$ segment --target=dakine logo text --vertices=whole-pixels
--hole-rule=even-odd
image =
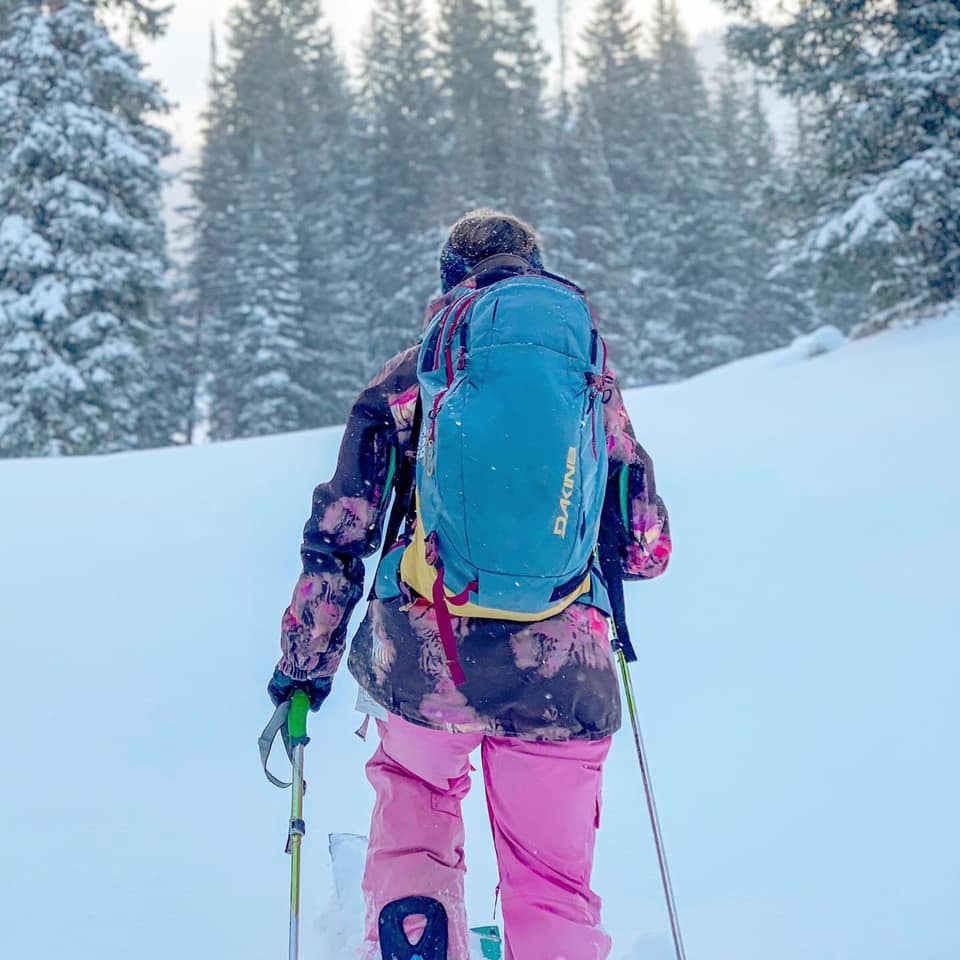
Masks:
[[[556,518],[553,533],[561,538],[565,538],[569,516],[569,510],[575,489],[575,479],[577,455],[576,447],[570,447],[568,451],[561,495],[559,502],[560,512]]]

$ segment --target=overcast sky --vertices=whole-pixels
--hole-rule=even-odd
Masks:
[[[222,48],[224,41],[224,24],[227,12],[237,0],[177,0],[169,31],[163,39],[142,49],[141,53],[150,66],[150,73],[161,80],[177,107],[167,124],[174,134],[179,146],[188,152],[197,146],[199,136],[199,115],[203,107],[208,66],[210,27],[216,26]],[[355,60],[361,36],[368,21],[373,0],[325,0],[324,11],[336,32],[342,52],[351,60]],[[712,0],[678,0],[680,15],[694,41],[703,33],[718,30],[726,19],[718,4]],[[540,16],[541,37],[554,57],[553,68],[557,63],[557,0],[535,0]],[[568,0],[569,34],[575,37],[589,18],[594,5],[594,0]],[[653,6],[653,0],[633,0],[638,15],[645,16]],[[434,5],[427,0],[428,9]]]

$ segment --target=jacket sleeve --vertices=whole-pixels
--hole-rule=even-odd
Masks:
[[[380,545],[384,515],[390,499],[393,475],[400,457],[407,455],[417,392],[415,347],[392,359],[367,387],[352,408],[341,445],[337,467],[332,480],[315,487],[310,516],[305,525],[301,547],[302,571],[282,620],[280,672],[298,681],[334,676],[343,655],[350,616],[363,592],[364,574],[363,558],[372,554]]]
[[[668,565],[672,549],[668,513],[664,503],[657,493],[652,459],[637,441],[619,386],[613,380],[604,410],[604,422],[610,466],[609,473],[616,482],[623,548],[620,552],[624,579],[652,579],[663,573]]]

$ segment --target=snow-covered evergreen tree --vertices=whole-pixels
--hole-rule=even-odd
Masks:
[[[800,250],[807,259],[821,263],[832,290],[866,288],[874,308],[896,313],[956,297],[960,291],[960,96],[960,7],[952,0],[906,0],[892,5],[881,0],[803,0],[788,16],[767,23],[758,4],[748,0],[726,0],[727,4],[750,17],[748,24],[731,29],[731,44],[738,54],[770,72],[785,95],[803,98],[809,137],[815,139],[822,164],[812,225]]]
[[[546,72],[549,60],[537,35],[535,10],[530,0],[496,0],[492,8],[495,43],[495,58],[502,87],[497,87],[506,96],[494,135],[504,143],[505,155],[504,166],[499,172],[504,206],[512,213],[538,226],[548,207],[547,139],[548,125],[545,102]]]
[[[641,23],[634,17],[629,0],[596,0],[594,11],[582,35],[578,58],[583,79],[581,89],[591,100],[591,110],[602,139],[603,148],[614,186],[620,196],[629,206],[642,205],[649,192],[653,173],[644,161],[643,151],[649,139],[650,103],[652,77],[650,60],[642,53],[643,32]],[[633,220],[635,211],[624,206],[624,210]]]
[[[442,173],[438,168],[441,152],[438,127],[439,97],[429,44],[429,31],[421,0],[376,0],[364,45],[361,77],[364,144],[371,195],[376,198],[379,223],[395,233],[424,228],[440,215],[436,184]]]
[[[243,184],[235,205],[236,244],[231,253],[236,269],[236,308],[230,315],[234,361],[231,365],[237,413],[236,423],[231,425],[231,436],[246,436],[297,429],[309,424],[314,400],[314,378],[320,379],[322,367],[309,368],[320,359],[308,353],[299,274],[299,255],[293,162],[278,150],[256,144],[243,169]]]
[[[716,111],[716,137],[721,208],[717,240],[717,265],[727,287],[720,321],[732,356],[754,353],[785,345],[810,326],[811,316],[803,279],[783,261],[782,252],[795,195],[786,188],[787,178],[777,157],[772,133],[761,100],[759,83],[740,80],[730,64],[725,64],[718,92]]]
[[[306,326],[307,355],[320,358],[322,382],[314,383],[310,423],[343,423],[359,389],[369,380],[372,364],[367,333],[369,321],[363,289],[365,275],[362,255],[367,248],[363,227],[365,178],[363,173],[361,133],[354,98],[348,84],[346,69],[335,46],[332,30],[313,4],[313,27],[306,32],[303,57],[306,67],[306,83],[303,96],[302,117],[294,157],[302,304]]]
[[[215,439],[236,436],[241,415],[240,392],[237,388],[237,357],[234,320],[243,304],[238,277],[237,253],[241,239],[236,207],[243,189],[239,152],[233,149],[234,105],[226,73],[218,62],[215,38],[211,38],[211,57],[207,105],[203,115],[203,133],[200,163],[189,175],[189,183],[194,200],[190,213],[190,256],[188,270],[189,295],[197,330],[198,361],[194,373],[198,409],[202,409],[203,430]]]
[[[452,220],[469,208],[481,206],[504,207],[508,200],[504,173],[510,160],[510,150],[506,134],[510,126],[504,111],[511,99],[505,76],[497,59],[497,36],[493,5],[475,0],[440,0],[435,43],[435,61],[441,95],[441,132],[444,144],[441,204],[449,212],[446,219]]]
[[[594,116],[592,99],[581,91],[565,129],[558,131],[559,142],[554,161],[554,175],[556,179],[556,229],[548,235],[556,252],[552,267],[584,288],[597,314],[601,331],[609,348],[611,365],[627,384],[633,382],[639,317],[630,316],[625,308],[629,295],[629,264],[630,250],[622,207],[609,170],[599,127]]]
[[[584,159],[590,171],[609,179],[609,192],[597,183],[600,208],[590,212],[591,192],[587,189],[579,199],[570,193],[580,188],[567,177],[556,201],[558,210],[567,209],[565,226],[577,238],[583,230],[595,240],[587,244],[599,254],[594,264],[595,284],[589,292],[604,299],[604,327],[610,330],[612,361],[627,385],[670,377],[675,371],[663,350],[653,351],[647,337],[648,325],[658,337],[673,325],[665,315],[670,303],[664,271],[663,230],[656,209],[656,176],[650,160],[652,76],[651,63],[642,51],[642,28],[625,0],[597,0],[592,16],[584,32],[578,57],[583,78],[575,96],[575,118],[562,135],[565,140],[580,141],[594,159]],[[606,221],[611,224],[610,241],[602,241],[597,233]],[[580,270],[589,275],[582,245],[579,253]]]
[[[215,71],[206,121],[204,154],[192,181],[195,196],[193,265],[196,310],[204,347],[204,391],[209,403],[211,436],[221,438],[300,428],[342,421],[351,398],[365,371],[353,261],[355,202],[351,180],[356,152],[344,72],[316,0],[247,0],[231,11],[228,62]]]
[[[679,20],[675,0],[657,0],[652,31],[654,84],[651,152],[657,179],[654,189],[660,229],[661,263],[666,265],[672,302],[668,314],[672,329],[662,348],[675,358],[680,372],[687,375],[740,355],[742,347],[725,322],[725,308],[730,293],[731,279],[719,233],[725,215],[720,188],[715,126],[706,89],[696,57]]]
[[[813,312],[814,324],[831,324],[841,329],[849,329],[869,319],[873,312],[870,292],[872,283],[868,272],[852,270],[847,259],[828,256],[804,256],[804,250],[810,236],[814,234],[822,220],[819,212],[822,200],[821,190],[828,177],[825,150],[817,132],[819,107],[810,96],[797,99],[793,129],[785,148],[784,177],[775,190],[771,212],[778,217],[783,231],[782,269],[802,291]]]
[[[438,290],[438,253],[443,241],[443,226],[456,215],[442,199],[449,167],[439,122],[440,96],[432,63],[428,27],[421,0],[377,0],[365,41],[361,75],[363,139],[360,154],[366,160],[366,192],[368,199],[363,220],[363,249],[357,253],[363,268],[364,309],[369,313],[368,341],[375,366],[417,340],[425,304]]]
[[[149,37],[156,37],[165,31],[167,19],[173,10],[174,4],[171,0],[85,0],[93,9],[121,18],[133,32]],[[58,0],[50,5],[57,6],[62,0]]]
[[[166,259],[161,204],[161,159],[169,150],[168,136],[146,119],[167,106],[157,84],[142,77],[140,59],[119,47],[95,18],[92,5],[76,0],[47,5],[33,0],[13,2],[6,35],[0,42],[0,447],[5,455],[75,454],[127,449],[156,436],[156,424],[145,425],[146,400],[157,388],[145,359],[163,333]]]
[[[182,274],[178,300],[181,311],[193,326],[194,347],[188,373],[193,399],[190,436],[199,429],[205,433],[213,396],[219,396],[222,416],[229,390],[212,385],[221,368],[216,328],[232,293],[229,270],[225,269],[230,248],[232,215],[231,198],[238,185],[234,160],[229,151],[229,128],[216,33],[211,27],[207,101],[201,119],[201,149],[199,163],[185,174],[185,179],[192,195],[192,204],[184,209],[188,221],[183,231],[186,261]],[[236,410],[228,418],[235,423]]]

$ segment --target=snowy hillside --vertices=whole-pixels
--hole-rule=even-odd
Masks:
[[[960,315],[959,311],[913,330],[884,334],[808,360],[786,351],[752,358],[686,382],[635,392],[628,398],[637,431],[654,458],[673,523],[676,560],[665,579],[631,587],[628,600],[641,659],[634,674],[690,960],[955,960],[960,954],[960,780],[956,765],[960,675],[957,478],[960,473]],[[288,859],[283,855],[289,797],[264,782],[254,742],[270,711],[263,689],[276,658],[278,622],[297,573],[299,536],[313,485],[332,471],[337,429],[201,447],[88,459],[0,462],[0,639],[6,682],[0,717],[8,742],[1,802],[0,956],[51,960],[259,960],[286,955]],[[343,670],[329,704],[310,720],[303,957],[330,960],[328,832],[364,832],[372,795],[361,768],[372,747],[356,738],[355,684]],[[668,960],[670,944],[632,741],[620,734],[609,767],[596,875],[617,960]],[[480,788],[467,800],[470,909],[478,924],[491,916],[495,875]]]

